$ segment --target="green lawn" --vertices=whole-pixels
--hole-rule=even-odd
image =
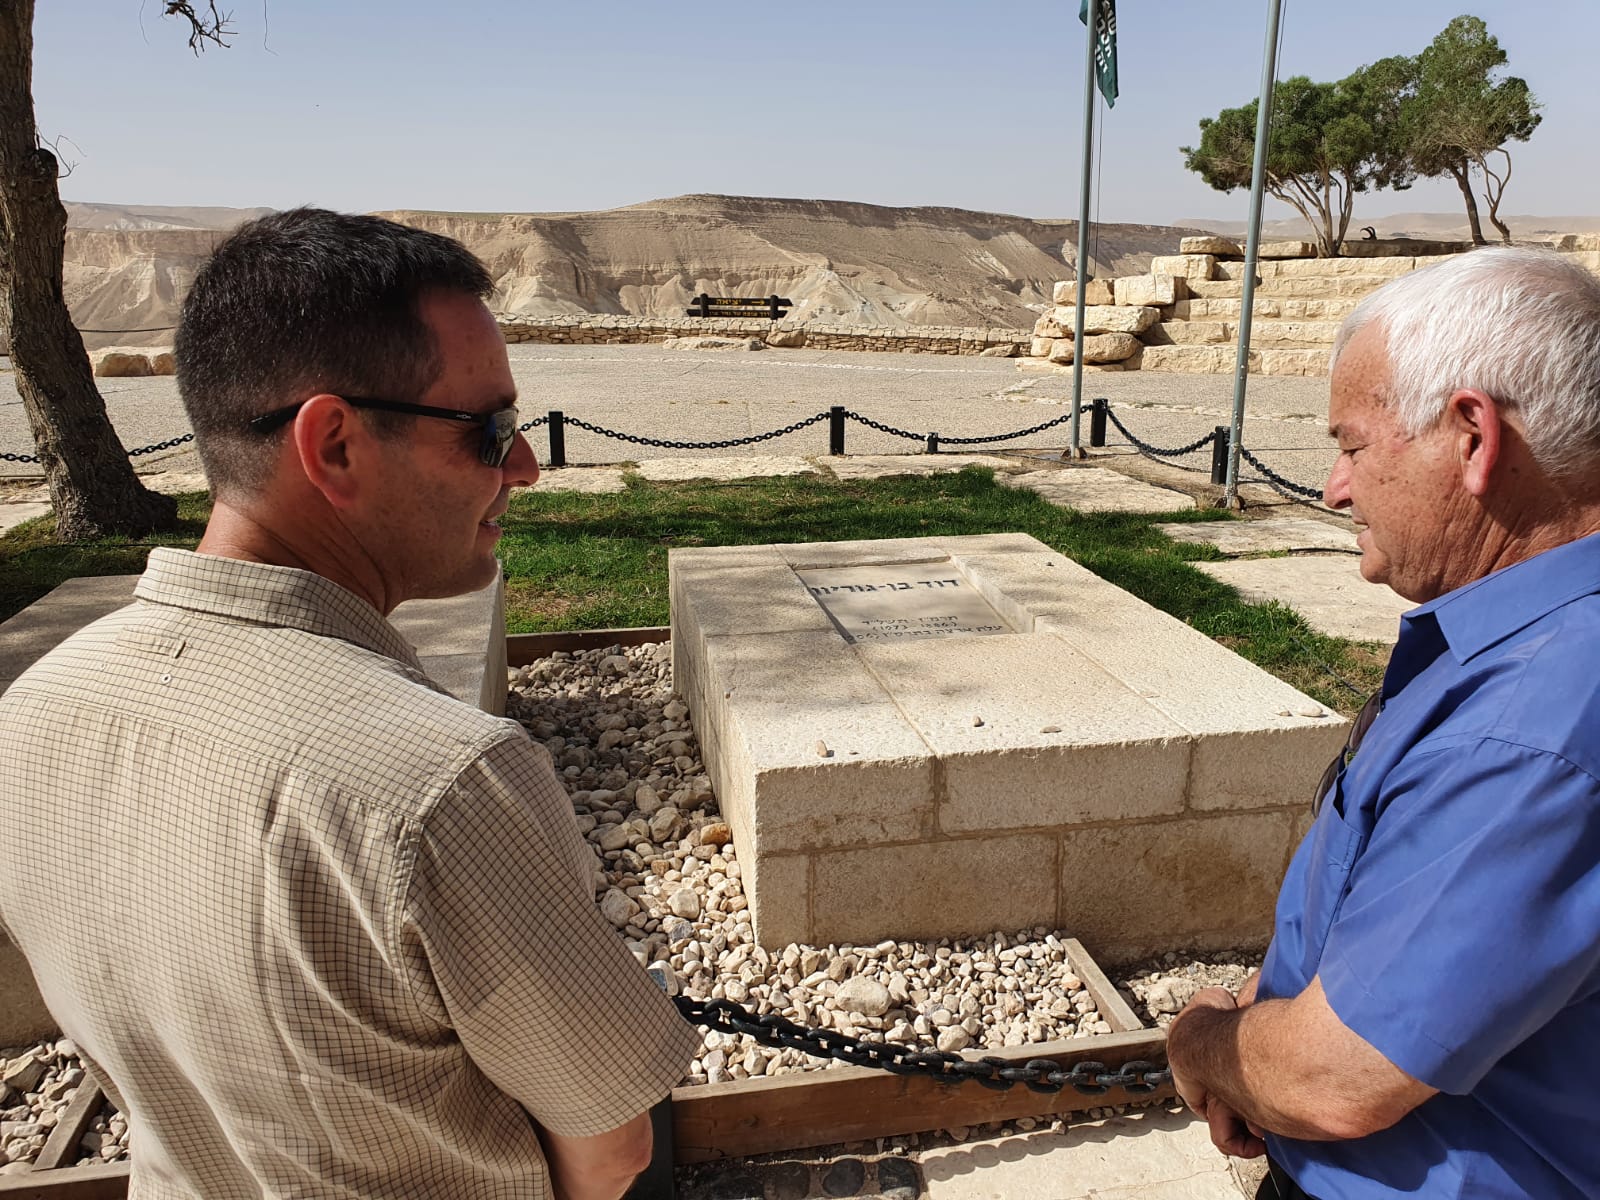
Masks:
[[[1186,510],[1158,517],[1116,514],[1080,515],[1054,507],[1032,492],[999,487],[988,470],[971,468],[951,475],[849,482],[811,476],[718,483],[655,484],[634,480],[626,491],[612,495],[524,492],[513,498],[500,548],[508,580],[508,631],[521,632],[668,624],[667,553],[673,547],[1010,532],[1026,532],[1106,578],[1218,640],[1331,707],[1350,714],[1377,684],[1385,655],[1369,648],[1316,634],[1282,605],[1244,605],[1234,591],[1188,564],[1218,556],[1211,548],[1173,542],[1153,528],[1159,522],[1222,519],[1219,512]],[[0,620],[72,576],[138,572],[149,544],[117,541],[63,547],[52,542],[48,517],[0,537]],[[186,496],[179,501],[184,528],[158,544],[194,546],[207,510],[204,496]]]

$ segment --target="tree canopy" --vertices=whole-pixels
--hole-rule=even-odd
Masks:
[[[1378,189],[1404,189],[1419,177],[1453,177],[1462,191],[1474,240],[1483,242],[1472,184],[1474,171],[1481,179],[1491,221],[1507,242],[1511,233],[1497,214],[1512,168],[1507,141],[1526,141],[1540,121],[1538,103],[1524,79],[1496,76],[1508,59],[1480,17],[1455,17],[1420,55],[1383,58],[1334,83],[1319,83],[1298,75],[1275,86],[1265,174],[1266,189],[1298,210],[1315,232],[1319,255],[1336,255],[1348,228],[1355,193]],[[1249,186],[1253,164],[1256,101],[1200,121],[1200,146],[1182,148],[1186,167],[1223,192]]]

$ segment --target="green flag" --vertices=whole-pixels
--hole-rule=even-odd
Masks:
[[[1115,0],[1099,0],[1096,17],[1094,58],[1098,88],[1109,107],[1113,107],[1118,94],[1116,47],[1116,25]],[[1087,25],[1089,0],[1082,0],[1080,11],[1080,20]]]

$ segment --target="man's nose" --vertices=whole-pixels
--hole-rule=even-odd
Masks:
[[[519,431],[515,438],[512,449],[501,467],[507,487],[528,487],[533,485],[539,477],[540,472],[535,453],[524,435]]]
[[[1349,459],[1341,453],[1335,463],[1324,486],[1323,499],[1326,506],[1336,510],[1348,507],[1351,502],[1349,492]]]

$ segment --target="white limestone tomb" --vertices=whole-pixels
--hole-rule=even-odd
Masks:
[[[692,708],[705,760],[741,861],[757,939],[766,947],[954,936],[1043,925],[1066,929],[1102,956],[1125,959],[1176,946],[1213,949],[1263,942],[1287,858],[1308,824],[1312,788],[1346,732],[1343,718],[1201,634],[1021,533],[976,536],[673,550],[669,560],[675,681]]]

